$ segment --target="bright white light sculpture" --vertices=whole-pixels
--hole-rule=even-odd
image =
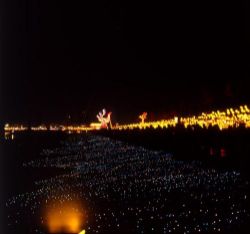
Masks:
[[[101,124],[101,128],[105,128],[107,129],[109,124],[111,124],[111,116],[112,112],[106,113],[106,110],[104,109],[100,112],[99,112],[97,116],[96,116],[98,120]]]

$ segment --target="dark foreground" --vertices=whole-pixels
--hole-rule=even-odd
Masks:
[[[101,136],[85,134],[74,136],[55,136],[51,135],[21,136],[12,141],[5,141],[4,146],[5,168],[4,176],[5,186],[5,233],[49,233],[48,213],[54,204],[60,204],[65,211],[65,204],[78,205],[77,210],[80,214],[81,219],[78,230],[85,228],[87,233],[205,233],[248,233],[250,212],[249,205],[249,182],[237,167],[208,165],[202,160],[191,160],[189,148],[180,147],[178,158],[174,158],[172,154],[157,145],[156,150],[124,143]],[[184,160],[185,156],[190,160]]]

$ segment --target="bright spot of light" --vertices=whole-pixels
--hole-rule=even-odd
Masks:
[[[46,212],[46,225],[48,229],[49,233],[76,233],[85,234],[85,230],[84,230],[80,232],[84,223],[84,216],[81,210],[81,206],[78,202],[74,202],[69,202],[57,203],[52,203],[47,207]]]

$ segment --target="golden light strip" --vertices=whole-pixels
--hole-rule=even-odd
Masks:
[[[218,126],[220,130],[227,129],[231,127],[238,127],[242,125],[246,127],[246,128],[250,128],[250,111],[249,106],[245,105],[235,109],[229,108],[223,111],[219,110],[207,113],[203,113],[197,116],[183,117],[178,117],[176,116],[172,118],[155,121],[142,121],[139,123],[135,123],[123,124],[121,125],[117,124],[112,127],[113,130],[126,130],[141,129],[141,130],[149,128],[156,129],[175,127],[179,124],[183,125],[186,128],[196,126],[203,128],[207,128],[210,126]],[[65,131],[70,133],[75,132],[80,133],[80,132],[97,130],[101,129],[100,124],[98,123],[92,123],[88,126],[82,125],[51,125],[47,126],[43,125],[29,127],[22,125],[14,125],[6,124],[4,127],[5,132],[18,132],[30,130],[33,131]]]

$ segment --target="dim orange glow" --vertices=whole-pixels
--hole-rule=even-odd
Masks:
[[[62,233],[60,232],[67,233],[86,233],[82,231],[81,231],[84,221],[85,218],[83,213],[82,212],[82,208],[79,202],[65,202],[61,203],[53,203],[49,205],[46,209],[45,218],[45,223],[47,227],[49,233]]]
[[[140,116],[139,114],[139,119],[141,119],[141,124],[143,125],[147,117],[147,112],[143,112]]]

